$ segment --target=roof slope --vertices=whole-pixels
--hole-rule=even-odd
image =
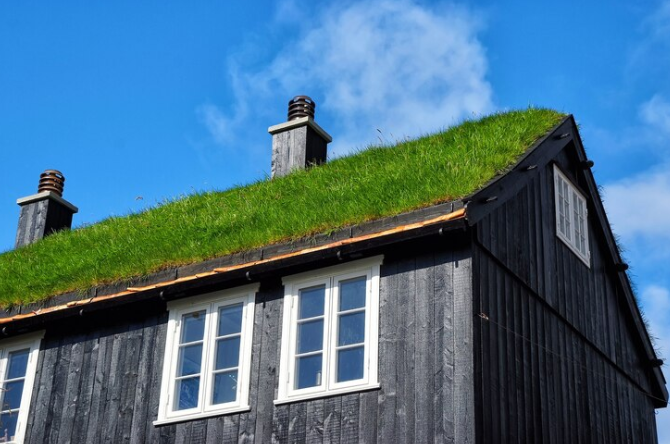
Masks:
[[[512,166],[523,153],[561,121],[564,115],[551,110],[532,109],[502,113],[464,123],[440,133],[388,147],[372,148],[351,156],[334,160],[325,165],[277,179],[263,181],[225,191],[197,194],[136,214],[108,219],[94,225],[70,231],[60,232],[34,244],[0,255],[0,304],[4,307],[38,301],[66,291],[85,290],[96,285],[146,274],[171,266],[189,263],[311,235],[464,197],[480,188],[499,173]]]

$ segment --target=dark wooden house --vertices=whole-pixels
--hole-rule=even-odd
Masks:
[[[656,443],[655,409],[666,407],[668,395],[658,359],[645,327],[606,216],[573,117],[566,116],[536,140],[501,173],[492,172],[485,185],[463,196],[313,235],[180,266],[167,267],[142,277],[96,286],[9,308],[0,321],[0,382],[3,386],[0,442],[59,443],[206,443],[235,442],[496,443]],[[330,136],[314,122],[308,98],[295,102],[288,123],[273,127],[273,181],[299,167],[323,163]],[[52,172],[43,179],[57,184],[21,201],[20,246],[68,225],[76,208],[62,199],[62,177]],[[60,224],[44,216],[55,207]]]

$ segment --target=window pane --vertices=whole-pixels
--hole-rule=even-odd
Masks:
[[[340,306],[339,311],[343,311],[363,307],[365,306],[366,298],[366,277],[362,277],[346,281],[340,282]]]
[[[314,355],[305,357],[297,358],[296,363],[296,375],[295,388],[298,389],[317,386],[321,384],[322,359],[322,354]]]
[[[175,406],[175,410],[183,410],[197,407],[198,403],[199,385],[200,377],[195,377],[179,380],[177,381]]]
[[[8,442],[14,440],[17,423],[18,413],[14,412],[0,415],[0,442]]]
[[[202,344],[198,344],[179,348],[179,360],[177,376],[182,376],[196,374],[200,372],[202,355]]]
[[[222,336],[241,332],[242,317],[243,309],[242,304],[236,304],[238,305],[223,307],[219,309],[219,323],[218,336]]]
[[[301,319],[309,318],[324,315],[325,286],[321,286],[300,290],[299,297],[299,313],[298,318]]]
[[[240,336],[237,337],[229,338],[217,341],[216,364],[215,370],[237,367],[239,362],[240,346]]]
[[[10,352],[8,358],[9,362],[9,366],[6,379],[11,379],[23,377],[26,375],[26,371],[30,349],[21,350]]]
[[[364,374],[364,347],[357,347],[355,348],[342,350],[338,351],[337,376],[337,382],[349,381],[363,378]]]
[[[323,345],[323,319],[312,321],[310,321],[298,324],[297,351],[298,354],[321,350]]]
[[[225,372],[216,374],[214,379],[213,404],[218,404],[236,401],[237,383],[237,371],[232,371],[230,372]]]
[[[13,409],[17,409],[20,407],[22,392],[23,392],[24,380],[21,380],[5,383],[3,390],[3,399],[1,409],[4,410]]]
[[[205,312],[203,309],[203,311],[187,314],[182,317],[182,326],[181,343],[187,343],[202,340],[204,332]]]
[[[340,346],[365,342],[364,341],[365,331],[365,312],[359,312],[351,314],[341,315],[339,319],[338,345]]]

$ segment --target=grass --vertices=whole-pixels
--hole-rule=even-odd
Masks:
[[[147,274],[172,266],[190,263],[283,241],[294,239],[463,197],[475,191],[496,175],[513,165],[518,157],[562,119],[563,115],[551,110],[531,109],[497,114],[474,121],[469,121],[440,133],[390,147],[371,148],[354,155],[334,160],[325,165],[278,179],[262,181],[225,191],[195,194],[137,214],[110,218],[91,226],[57,233],[34,244],[0,255],[0,305],[4,307],[37,301],[68,291],[82,291],[97,285]]]

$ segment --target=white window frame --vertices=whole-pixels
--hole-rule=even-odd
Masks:
[[[30,349],[19,410],[15,434],[15,439],[6,443],[18,444],[23,443],[25,438],[26,428],[36,373],[41,341],[44,336],[44,331],[40,331],[0,341],[0,389],[3,388],[7,370],[8,356],[10,352],[26,348]]]
[[[589,224],[588,221],[588,205],[585,197],[577,188],[555,164],[554,166],[554,183],[556,230],[557,237],[563,241],[570,249],[574,253],[590,268]],[[566,203],[568,210],[567,218],[565,217],[562,202],[566,190],[568,193],[568,198]],[[580,246],[580,235],[583,235],[584,242],[583,249]],[[582,211],[574,211],[581,208]],[[562,228],[561,224],[562,220],[564,223]]]
[[[253,336],[255,301],[255,295],[258,290],[258,283],[241,287],[212,293],[168,303],[169,316],[165,349],[158,419],[152,424],[159,425],[250,410],[249,399],[249,390],[251,375],[251,355]],[[216,328],[218,321],[218,308],[243,303],[237,395],[236,401],[222,404],[211,404],[210,399],[212,390],[215,359]],[[181,320],[183,315],[202,310],[206,311],[206,317],[203,338],[203,357],[201,363],[201,375],[197,406],[191,409],[177,410],[173,408],[174,396],[181,330]]]
[[[290,276],[284,278],[285,293],[283,305],[283,325],[282,332],[278,397],[274,402],[278,404],[378,388],[379,294],[380,266],[384,256],[376,256],[370,258]],[[339,282],[359,277],[366,277],[365,331],[364,350],[364,375],[361,379],[336,383],[337,312],[339,297]],[[299,290],[325,284],[324,325],[322,367],[321,385],[295,390],[295,370]]]

